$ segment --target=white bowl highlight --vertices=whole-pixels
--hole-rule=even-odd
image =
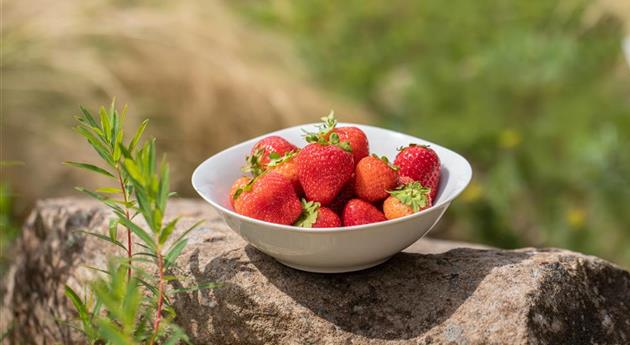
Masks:
[[[232,209],[229,202],[229,191],[233,182],[242,175],[240,169],[254,144],[265,136],[278,135],[299,147],[305,146],[302,129],[309,131],[316,131],[316,124],[301,125],[266,134],[234,146],[216,154],[206,160],[197,167],[192,176],[192,183],[195,190],[220,213],[229,227],[253,246],[288,266],[306,271],[328,273],[356,271],[378,265],[404,249],[425,235],[440,219],[454,198],[462,192],[471,180],[472,170],[466,159],[451,150],[415,137],[389,130],[371,126],[339,122],[338,126],[355,126],[364,131],[368,138],[371,153],[387,156],[392,162],[397,154],[396,148],[411,143],[429,145],[438,155],[442,164],[440,187],[434,205],[430,208],[409,216],[377,223],[350,227],[311,229],[269,223],[237,214]]]

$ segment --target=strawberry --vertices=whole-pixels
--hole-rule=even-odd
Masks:
[[[397,186],[401,186],[410,183],[415,181],[411,178],[407,176],[401,176],[399,173],[398,179]]]
[[[261,175],[251,181],[245,186],[241,188],[235,193],[234,208],[240,214],[268,222],[289,225],[295,222],[302,212],[302,207],[300,201],[290,180],[284,176],[272,171]]]
[[[329,145],[314,143],[308,145],[299,152],[296,158],[298,169],[298,177],[308,200],[320,202],[324,206],[328,205],[351,178],[354,170],[354,162],[351,154],[334,145]]]
[[[415,213],[430,207],[432,203],[429,189],[424,187],[419,182],[415,181],[399,187],[394,190],[389,192],[391,195],[384,201],[383,206],[384,215],[388,219],[395,219]]]
[[[231,187],[229,194],[229,199],[230,205],[234,208],[235,193],[240,189],[244,187],[249,183],[251,179],[249,177],[243,176],[242,176],[235,181]]]
[[[440,172],[441,166],[439,158],[435,151],[428,146],[414,144],[410,144],[409,146],[399,149],[400,151],[396,157],[394,164],[400,168],[398,172],[400,176],[406,176],[411,178],[416,181],[420,182],[421,185],[430,189],[431,200],[435,200],[439,185],[440,179]]]
[[[247,164],[242,170],[245,172],[251,172],[254,176],[254,177],[259,175],[264,171],[271,160],[275,157],[279,157],[283,156],[289,152],[298,150],[296,146],[290,143],[285,139],[279,136],[268,136],[257,142],[252,148],[250,156],[245,157]]]
[[[307,228],[316,228],[341,227],[341,221],[338,215],[330,209],[325,207],[321,207],[320,203],[302,199],[302,204],[303,210],[301,215],[294,225]]]
[[[354,177],[352,177],[341,190],[332,202],[330,203],[329,208],[338,214],[342,214],[346,204],[350,200],[356,197]]]
[[[360,129],[356,127],[350,126],[340,127],[335,128],[332,132],[337,134],[340,142],[348,142],[351,148],[354,159],[355,164],[359,164],[360,160],[369,155],[369,145],[367,137],[364,132]]]
[[[282,156],[280,156],[276,153],[269,154],[271,159],[267,165],[267,169],[270,171],[273,171],[282,175],[288,178],[293,184],[297,194],[300,195],[303,193],[302,187],[299,180],[297,164],[295,158],[298,152],[294,150],[286,153]]]
[[[377,209],[374,205],[360,199],[351,199],[346,205],[343,212],[343,222],[344,226],[352,226],[385,221],[386,219],[382,212]]]
[[[355,172],[355,186],[356,194],[362,199],[369,202],[374,202],[382,200],[388,197],[388,190],[396,188],[398,180],[397,167],[392,166],[389,162],[386,157],[379,158],[378,156],[372,155],[364,158],[357,164]]]

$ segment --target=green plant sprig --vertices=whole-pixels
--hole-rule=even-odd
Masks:
[[[123,149],[131,153],[135,151],[147,125],[148,119],[142,122],[127,146],[123,145],[124,135],[122,127],[127,111],[126,105],[120,113],[116,110],[114,98],[108,111],[104,107],[100,107],[98,114],[98,121],[85,107],[80,107],[82,114],[76,117],[79,124],[73,129],[83,136],[107,165],[105,168],[86,163],[67,161],[65,164],[97,173],[115,180],[118,187],[108,187],[90,191],[81,187],[77,187],[78,190],[104,203],[117,213],[124,214],[124,218],[132,220],[131,210],[136,204],[130,199],[134,188],[129,182],[127,175],[123,172],[121,163],[123,159],[122,155]],[[127,245],[123,246],[129,260],[131,260],[133,250],[132,246],[131,229],[123,225],[126,229]],[[118,244],[116,228],[119,222],[114,220],[109,227],[110,242]],[[133,272],[130,264],[127,273],[128,280]],[[122,199],[113,198],[118,194]]]
[[[71,162],[67,164],[103,175],[116,180],[119,186],[100,188],[93,191],[81,187],[77,189],[107,205],[116,215],[109,223],[108,235],[88,231],[84,232],[124,249],[128,256],[110,258],[107,270],[96,269],[102,277],[89,284],[83,301],[72,288],[66,286],[66,294],[77,310],[81,330],[90,344],[145,344],[190,342],[184,331],[172,322],[176,316],[168,297],[178,291],[167,291],[167,283],[176,278],[167,274],[187,244],[187,235],[202,223],[196,223],[174,239],[172,235],[179,221],[179,217],[166,222],[165,215],[168,199],[174,194],[169,192],[170,171],[165,157],[158,162],[155,138],[140,144],[140,139],[148,123],[144,121],[129,143],[125,145],[122,125],[126,108],[119,114],[113,101],[109,111],[101,107],[98,122],[84,107],[76,129],[90,144],[105,163],[105,167],[85,163]],[[127,230],[127,246],[120,241],[116,236],[118,224]],[[138,225],[133,219],[140,215],[147,225],[146,229]],[[186,291],[203,288],[213,288],[212,283],[181,290]],[[134,253],[130,248],[134,237],[140,250]],[[149,275],[138,264],[149,265],[154,273]]]

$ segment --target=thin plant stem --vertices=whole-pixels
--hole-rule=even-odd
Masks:
[[[127,256],[128,260],[127,277],[129,282],[131,280],[132,270],[131,266],[132,262],[132,244],[131,229],[125,226],[127,235]],[[117,171],[118,179],[123,196],[125,204],[125,217],[131,221],[129,212],[128,203],[128,193],[125,185],[123,181],[122,176],[121,168],[118,166]]]
[[[157,339],[161,318],[163,302],[164,298],[164,259],[160,248],[158,248],[157,253],[158,268],[159,272],[158,293],[157,307],[155,316],[154,325],[154,333],[151,338],[150,345],[154,344],[155,339]]]

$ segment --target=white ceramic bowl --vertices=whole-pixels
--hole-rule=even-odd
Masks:
[[[411,143],[430,145],[438,154],[442,164],[440,189],[432,207],[412,215],[388,221],[358,226],[339,228],[309,229],[270,223],[243,216],[233,211],[230,206],[228,196],[231,185],[241,175],[240,168],[245,162],[244,158],[258,140],[269,135],[279,135],[301,148],[305,143],[302,130],[316,131],[316,124],[302,125],[273,132],[247,141],[227,149],[209,158],[197,167],[192,176],[192,184],[196,191],[220,213],[229,227],[250,244],[284,264],[297,269],[314,272],[329,273],[354,271],[368,268],[380,264],[424,236],[439,220],[455,197],[463,191],[472,177],[472,170],[466,159],[451,150],[415,137],[393,131],[366,125],[341,123],[337,126],[357,126],[365,132],[369,140],[370,152],[385,155],[393,161],[397,152],[396,148]]]

